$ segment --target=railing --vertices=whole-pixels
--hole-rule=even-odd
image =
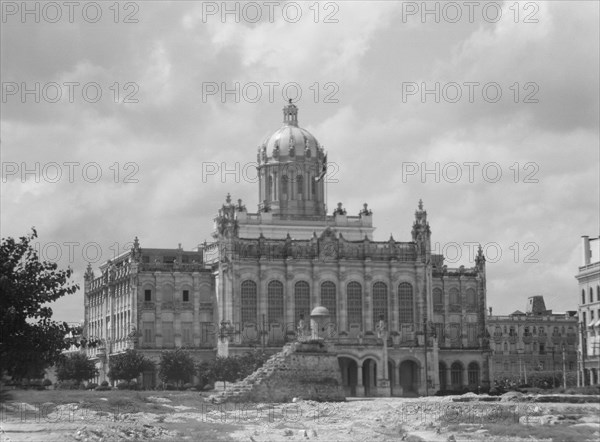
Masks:
[[[288,258],[297,259],[338,258],[354,260],[363,260],[368,258],[379,261],[395,259],[404,262],[413,262],[416,258],[416,247],[414,243],[379,243],[360,241],[339,241],[301,240],[288,241],[284,240],[260,240],[242,239],[235,242],[230,246],[225,245],[221,254],[226,254],[235,259],[255,259],[259,258],[274,259],[284,259]]]
[[[140,271],[161,271],[170,272],[179,271],[184,272],[195,271],[199,271],[204,269],[204,265],[201,263],[140,263],[139,267]]]

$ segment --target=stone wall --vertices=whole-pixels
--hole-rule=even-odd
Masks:
[[[259,369],[243,380],[234,384],[226,391],[218,395],[211,396],[211,400],[215,402],[288,402],[297,397],[307,400],[326,401],[345,401],[345,396],[340,369],[336,354],[317,344],[298,343],[294,342],[285,346],[282,351],[274,355]]]

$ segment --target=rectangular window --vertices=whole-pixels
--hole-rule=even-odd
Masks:
[[[189,302],[190,298],[189,300],[189,290],[183,290],[183,302]]]
[[[545,344],[540,343],[539,346],[539,354],[541,355],[546,354]]]
[[[147,288],[144,292],[144,299],[147,303],[148,302],[152,301],[152,291],[148,289]]]
[[[143,325],[143,340],[144,344],[150,345],[154,345],[154,322],[144,322]]]
[[[163,334],[162,332],[163,338],[163,347],[173,347],[174,345],[173,323],[174,322],[163,322],[162,324]]]
[[[182,340],[183,345],[189,346],[193,345],[192,334],[192,322],[182,322]]]
[[[593,320],[594,318],[594,312],[592,309],[590,312],[590,320]]]

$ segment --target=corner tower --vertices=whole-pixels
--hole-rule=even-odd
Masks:
[[[291,101],[283,108],[283,126],[266,138],[258,148],[257,160],[258,166],[260,212],[270,212],[283,218],[294,218],[299,219],[326,215],[323,175],[327,167],[327,160],[323,148],[312,134],[298,126],[298,109]]]

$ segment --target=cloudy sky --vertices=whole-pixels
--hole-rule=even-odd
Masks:
[[[599,7],[597,2],[531,2],[427,3],[428,15],[420,2],[275,2],[272,10],[260,3],[229,4],[225,16],[221,2],[176,2],[78,3],[71,10],[61,2],[49,5],[30,3],[28,15],[19,1],[2,3],[1,60],[2,91],[1,134],[2,188],[1,237],[24,235],[35,225],[42,257],[74,268],[74,278],[81,286],[87,259],[96,268],[138,236],[142,247],[182,247],[188,251],[210,237],[213,217],[228,191],[255,212],[259,197],[252,166],[260,140],[281,126],[283,104],[289,96],[298,104],[300,125],[313,133],[327,150],[329,162],[328,211],[339,202],[354,216],[366,201],[374,213],[376,240],[408,241],[418,199],[423,198],[437,251],[446,253],[448,266],[471,265],[470,243],[482,243],[488,257],[488,304],[500,315],[524,308],[528,295],[544,295],[548,308],[560,311],[577,308],[577,283],[574,277],[581,262],[580,235],[599,235]],[[55,318],[72,322],[83,318],[83,290],[54,304]]]

